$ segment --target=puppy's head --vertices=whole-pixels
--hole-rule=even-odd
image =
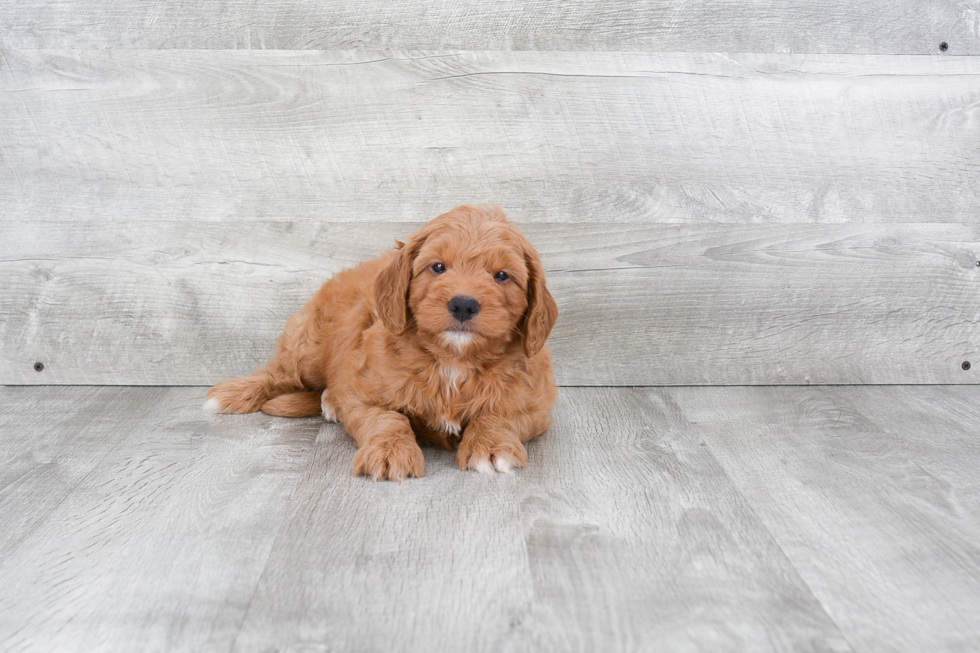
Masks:
[[[557,319],[558,307],[546,286],[541,261],[536,251],[498,207],[466,206],[458,207],[433,219],[401,246],[395,258],[382,272],[376,281],[375,294],[379,316],[389,330],[399,333],[411,328],[429,345],[461,355],[494,348],[520,338],[527,357],[533,356],[543,347]]]

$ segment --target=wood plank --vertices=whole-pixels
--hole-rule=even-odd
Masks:
[[[532,596],[517,495],[521,476],[489,477],[456,469],[455,453],[426,449],[426,477],[401,484],[375,483],[366,478],[350,476],[355,446],[336,424],[322,430],[314,459],[289,506],[288,518],[253,597],[236,642],[235,650],[304,649],[355,650],[500,650],[494,644],[518,622]]]
[[[410,648],[414,650],[519,651],[633,650],[714,651],[851,650],[848,645],[716,463],[696,440],[673,437],[676,415],[652,411],[642,392],[633,390],[563,389],[555,425],[545,437],[530,443],[531,467],[512,476],[487,477],[456,471],[451,453],[427,453],[427,477],[400,485],[378,484],[345,476],[355,449],[341,434],[322,439],[313,466],[305,476],[236,642],[236,650],[304,649],[383,650]]]
[[[845,383],[977,383],[980,307],[977,291],[980,230],[975,224],[822,225],[531,224],[523,229],[541,253],[562,314],[551,341],[559,383],[566,385],[647,385]],[[234,227],[224,222],[3,221],[0,230],[6,236],[0,255],[6,290],[0,299],[0,383],[207,384],[250,371],[265,361],[287,318],[333,273],[376,255],[419,225],[255,220]],[[970,372],[960,369],[964,360],[975,361]],[[44,362],[44,372],[34,372],[35,361]]]
[[[106,410],[109,403],[154,405],[161,394],[147,389],[78,387],[65,388],[58,392],[42,387],[0,387],[0,454],[4,462],[0,469],[0,511],[3,527],[0,531],[0,560],[12,554],[25,539],[49,520],[53,512],[98,467],[106,447],[114,447],[143,418],[144,410],[120,413]]]
[[[971,651],[980,639],[980,544],[980,485],[976,472],[980,458],[976,432],[980,394],[976,387],[835,387],[831,388],[705,389],[671,389],[651,393],[684,412],[688,431],[703,439],[856,650],[895,651]]]
[[[896,0],[885,6],[874,0],[800,0],[783,2],[707,0],[696,3],[674,0],[555,3],[536,1],[500,0],[490,5],[473,0],[441,0],[437,2],[391,2],[368,0],[356,3],[314,3],[286,0],[276,2],[203,0],[191,6],[138,0],[122,4],[101,0],[53,0],[28,2],[1,0],[0,5],[0,32],[11,47],[324,49],[361,48],[515,50],[606,50],[937,54],[940,41],[948,41],[951,53],[978,54],[976,5],[938,0]]]
[[[980,456],[975,430],[980,404],[977,387],[850,387],[758,388],[562,389],[552,430],[529,445],[530,467],[511,476],[487,477],[455,470],[452,453],[427,451],[427,477],[402,484],[378,484],[349,476],[354,447],[336,424],[255,416],[204,417],[199,410],[204,391],[197,388],[0,388],[0,449],[10,464],[0,473],[0,521],[21,531],[3,544],[0,567],[0,648],[14,650],[337,650],[504,650],[963,651],[980,638],[974,616],[980,608],[980,486],[975,473]],[[40,509],[46,515],[24,529],[17,515],[35,515]]]
[[[0,113],[5,120],[0,172],[0,199],[8,219],[112,220],[116,221],[296,219],[346,221],[420,221],[461,202],[498,201],[524,222],[587,222],[868,223],[973,221],[980,210],[980,159],[973,144],[980,141],[980,121],[973,119],[980,93],[980,59],[972,57],[531,52],[51,51],[4,50],[0,64]]]
[[[0,562],[0,648],[7,650],[223,650],[231,646],[284,515],[280,507],[288,500],[311,451],[321,422],[314,420],[285,421],[260,415],[206,422],[200,408],[203,395],[201,389],[123,388],[108,389],[40,388],[28,394],[26,389],[0,388],[0,447],[20,452],[18,460],[32,460],[34,466],[12,483],[5,476],[0,498],[0,518],[6,531],[12,525],[18,537],[6,538]],[[29,418],[34,410],[42,419]]]

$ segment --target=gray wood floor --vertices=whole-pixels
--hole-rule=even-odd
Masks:
[[[205,417],[200,410],[202,388],[0,387],[0,650],[275,650],[628,651],[969,651],[980,646],[980,440],[980,388],[973,386],[564,388],[551,432],[529,446],[531,467],[512,476],[489,477],[456,471],[451,453],[427,451],[427,477],[402,484],[377,484],[350,475],[354,447],[337,425],[256,415]]]

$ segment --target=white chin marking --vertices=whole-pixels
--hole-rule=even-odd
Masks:
[[[497,455],[494,460],[494,465],[497,472],[509,474],[514,472],[513,471],[516,466],[514,461],[506,457]]]
[[[471,460],[469,465],[471,469],[482,474],[494,474],[495,470],[489,459],[485,458],[481,458],[483,459]]]
[[[442,334],[442,337],[446,344],[452,347],[458,352],[462,352],[465,347],[471,343],[474,337],[472,333],[456,331],[447,331]]]
[[[221,407],[219,400],[213,397],[206,400],[203,407],[205,412],[212,414],[219,414]]]
[[[321,409],[324,420],[328,422],[337,422],[336,414],[327,401],[328,396],[328,392],[325,388],[321,396]]]

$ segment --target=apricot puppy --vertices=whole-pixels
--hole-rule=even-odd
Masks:
[[[557,305],[547,288],[539,254],[499,208],[463,205],[437,217],[393,251],[332,277],[286,325],[271,361],[249,376],[226,380],[208,390],[206,408],[217,413],[263,412],[281,416],[322,415],[340,421],[359,448],[354,458],[354,474],[399,481],[424,475],[424,459],[419,441],[447,449],[458,447],[457,466],[484,473],[509,472],[528,463],[524,443],[545,431],[552,424],[549,415],[557,395],[546,341],[558,317]]]

